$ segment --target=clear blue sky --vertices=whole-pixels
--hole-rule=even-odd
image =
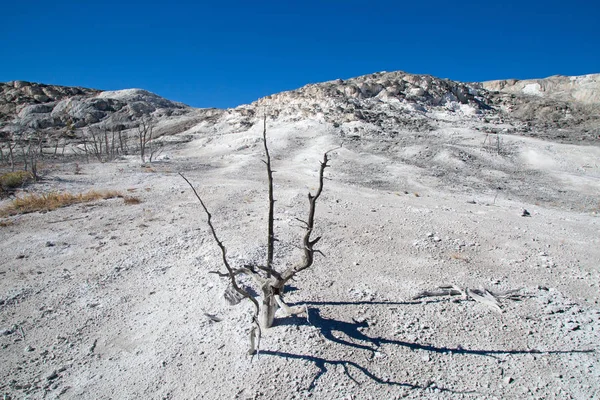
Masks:
[[[260,97],[312,83],[339,78],[348,78],[373,72],[401,70],[464,81],[475,81],[505,78],[537,78],[556,74],[575,75],[600,72],[600,0],[545,0],[409,1],[304,0],[252,1],[167,1],[5,0],[0,8],[0,81],[19,80],[111,90],[136,87],[147,89],[167,98],[199,107],[231,107],[253,101]]]

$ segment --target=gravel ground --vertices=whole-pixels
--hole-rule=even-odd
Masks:
[[[287,289],[286,302],[309,307],[309,318],[279,316],[276,326],[264,332],[259,356],[246,356],[251,306],[248,301],[232,307],[222,297],[228,283],[208,271],[221,268],[219,250],[210,237],[200,205],[177,172],[182,172],[196,185],[214,216],[214,223],[234,265],[265,256],[267,196],[258,127],[241,133],[200,135],[170,152],[168,159],[144,166],[132,157],[105,164],[80,164],[80,174],[72,163],[55,166],[42,182],[26,189],[38,192],[116,189],[141,201],[132,205],[119,198],[4,219],[0,232],[2,255],[0,265],[0,391],[6,399],[138,399],[235,399],[318,398],[329,399],[408,398],[471,399],[590,399],[600,397],[599,219],[600,191],[599,147],[569,145],[504,134],[502,154],[482,145],[483,134],[470,129],[442,129],[405,137],[402,145],[393,146],[381,139],[364,137],[334,152],[316,217],[323,255]],[[316,188],[319,156],[341,141],[329,125],[300,123],[269,128],[275,173],[277,264],[281,268],[298,259],[302,228],[295,221],[307,213],[306,193]],[[419,293],[441,285],[496,291],[520,289],[521,301],[502,300],[500,312],[463,296],[442,296],[411,300]]]

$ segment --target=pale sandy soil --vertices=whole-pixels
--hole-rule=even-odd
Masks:
[[[11,225],[0,228],[0,392],[8,399],[32,398],[97,399],[272,399],[312,397],[322,399],[412,398],[469,399],[590,399],[600,397],[600,307],[599,303],[600,259],[600,149],[503,136],[503,155],[482,145],[482,134],[467,129],[418,134],[397,147],[383,141],[348,142],[334,153],[316,218],[323,253],[286,295],[288,303],[308,305],[310,319],[281,316],[278,325],[264,333],[259,357],[247,357],[250,303],[230,307],[222,297],[227,283],[209,271],[221,268],[218,249],[210,237],[200,205],[177,172],[183,172],[196,186],[214,215],[214,223],[235,265],[265,256],[267,190],[258,127],[247,132],[231,134],[197,134],[191,142],[170,150],[168,159],[143,168],[135,157],[105,164],[81,164],[82,174],[75,174],[74,164],[54,168],[42,183],[28,187],[28,191],[116,189],[143,201],[139,204],[126,204],[120,198],[9,218]],[[315,189],[320,154],[341,142],[329,127],[316,125],[274,125],[269,132],[276,173],[277,257],[281,267],[297,259],[302,229],[294,218],[303,218],[307,209],[306,193]],[[474,301],[443,297],[412,301],[412,296],[443,284],[502,290],[522,288],[525,300],[502,302],[502,314]],[[523,208],[532,216],[521,217]]]

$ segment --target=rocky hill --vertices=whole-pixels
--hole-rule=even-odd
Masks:
[[[558,75],[542,79],[516,80],[517,79],[503,80],[498,80],[483,82],[483,87],[488,90],[495,91],[532,96],[570,102],[574,101],[584,104],[600,104],[600,74],[589,74],[581,76],[564,76]]]
[[[204,111],[194,109],[181,103],[173,102],[142,89],[130,89],[114,91],[102,91],[94,89],[49,85],[19,81],[0,83],[0,132],[4,138],[13,134],[18,136],[36,131],[43,131],[47,137],[65,134],[66,130],[82,135],[87,128],[99,127],[110,130],[115,128],[125,130],[136,127],[142,118],[153,118],[158,126],[157,135],[178,133],[197,123]]]
[[[591,78],[569,78],[571,83],[570,90],[555,83],[556,78],[541,81],[540,86],[545,88],[545,96],[535,96],[513,90],[519,85],[483,83],[464,83],[422,75],[415,75],[402,72],[382,72],[346,80],[338,80],[305,86],[297,90],[276,94],[262,99],[243,109],[250,110],[273,109],[275,113],[294,120],[315,116],[342,127],[342,131],[350,135],[354,132],[378,135],[395,135],[402,131],[431,131],[443,126],[484,126],[490,133],[502,132],[574,142],[597,140],[600,104],[592,101],[599,91],[593,87]],[[357,122],[362,122],[361,127],[352,126]],[[579,102],[573,99],[588,99]]]
[[[524,81],[510,80],[479,83],[465,83],[423,75],[416,75],[398,71],[376,73],[346,80],[339,80],[307,85],[298,89],[268,96],[253,103],[225,111],[216,109],[200,110],[167,100],[145,90],[135,89],[112,91],[57,86],[17,81],[0,84],[0,130],[5,136],[29,130],[43,130],[51,135],[59,134],[67,128],[81,131],[96,126],[107,128],[132,129],[138,125],[141,118],[152,116],[157,123],[158,135],[179,133],[202,123],[205,130],[217,123],[235,130],[244,130],[256,123],[257,116],[266,112],[274,118],[284,121],[298,121],[304,119],[322,120],[336,128],[342,137],[378,136],[392,138],[407,131],[425,132],[448,126],[465,127],[476,127],[490,133],[516,134],[572,142],[594,142],[598,140],[600,120],[599,74],[579,77],[554,77],[538,80]]]

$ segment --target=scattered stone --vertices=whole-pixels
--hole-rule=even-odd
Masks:
[[[4,328],[6,329],[1,329],[0,332],[1,335],[6,336],[13,334],[15,332],[14,329]]]
[[[46,380],[50,381],[58,378],[59,376],[56,370],[54,370],[46,376]]]
[[[580,325],[574,322],[569,322],[566,324],[566,328],[570,331],[576,331],[580,329]]]
[[[521,216],[524,217],[529,217],[532,215],[527,211],[529,210],[523,209]]]
[[[204,313],[204,317],[205,315],[207,317],[209,321],[214,322],[221,322],[222,320],[223,319],[214,314]]]

